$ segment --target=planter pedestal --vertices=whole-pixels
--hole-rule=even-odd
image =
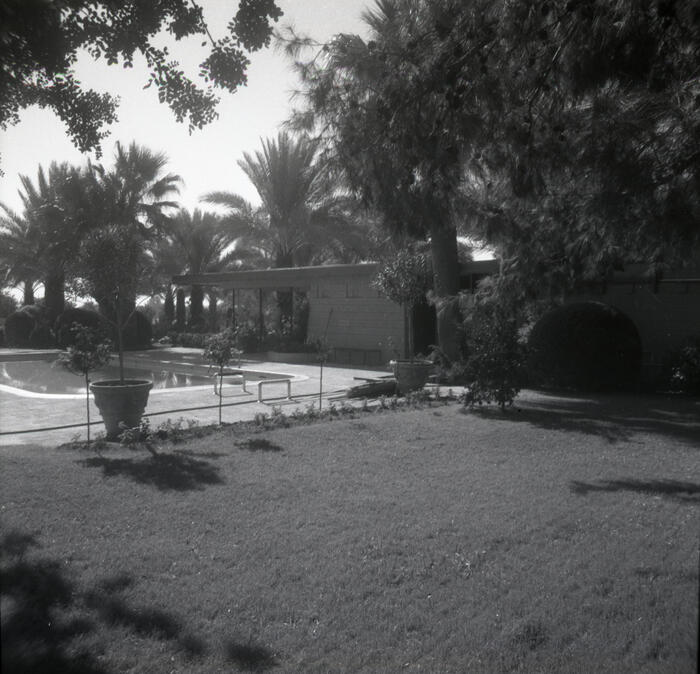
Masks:
[[[404,394],[414,390],[422,389],[433,369],[433,362],[424,360],[396,360],[390,362],[397,382],[397,389],[400,394]]]
[[[142,380],[125,380],[123,384],[118,380],[105,380],[92,383],[90,389],[94,395],[95,403],[99,410],[104,422],[106,430],[106,436],[108,440],[116,440],[121,433],[120,422],[131,428],[139,425],[148,400],[149,392],[153,385],[152,381]]]

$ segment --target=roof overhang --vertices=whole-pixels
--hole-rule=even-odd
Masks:
[[[320,280],[347,279],[361,277],[371,277],[376,274],[379,263],[369,263],[325,265],[289,268],[278,268],[178,275],[171,278],[174,285],[194,285],[211,286],[227,289],[244,289],[305,288]],[[481,261],[470,261],[460,265],[460,273],[463,275],[471,273],[484,274],[496,273],[498,269],[498,260],[483,260]]]
[[[352,277],[370,276],[375,274],[378,266],[376,262],[356,264],[326,265],[292,268],[278,268],[259,270],[248,270],[225,272],[179,275],[172,278],[172,282],[177,285],[194,285],[213,286],[228,289],[245,289],[306,287],[322,279],[346,279]]]

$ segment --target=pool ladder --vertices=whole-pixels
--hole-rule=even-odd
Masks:
[[[263,386],[270,384],[280,384],[285,383],[287,387],[287,394],[286,399],[291,401],[291,379],[288,378],[267,379],[257,382],[257,402],[263,402]],[[239,375],[225,375],[221,382],[233,385],[241,385],[243,392],[248,393],[244,374]],[[219,375],[214,375],[214,394],[223,397],[223,392],[220,388],[218,383]]]

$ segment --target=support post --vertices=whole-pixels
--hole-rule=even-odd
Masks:
[[[258,292],[259,298],[259,338],[260,346],[262,347],[264,340],[264,327],[263,304],[263,289],[260,287]]]

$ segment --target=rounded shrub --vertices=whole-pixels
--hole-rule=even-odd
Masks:
[[[60,348],[65,349],[75,343],[75,336],[71,328],[74,323],[99,331],[105,334],[109,334],[109,329],[106,320],[97,312],[93,310],[80,308],[70,308],[63,311],[56,320],[54,327],[57,343]]]
[[[30,348],[43,345],[36,344],[38,335],[32,336],[41,324],[41,312],[40,308],[34,305],[28,305],[9,315],[5,320],[5,339],[7,347],[20,348]]]
[[[144,349],[151,347],[152,337],[152,327],[149,318],[143,313],[139,311],[135,311],[131,316],[124,327],[123,334],[124,349]]]
[[[670,380],[671,389],[677,391],[693,395],[700,396],[700,337],[692,337],[673,355]]]
[[[532,386],[589,391],[603,391],[631,389],[637,384],[642,361],[642,350],[639,335],[635,325],[626,315],[611,306],[597,302],[583,302],[564,305],[547,313],[535,325],[529,337],[528,377]]]

